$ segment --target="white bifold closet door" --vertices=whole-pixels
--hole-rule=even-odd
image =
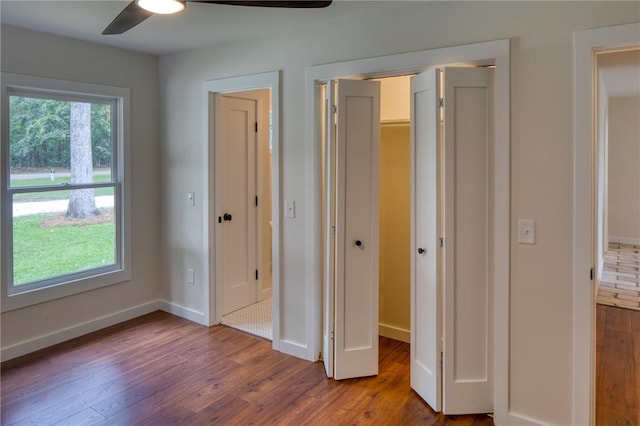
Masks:
[[[411,386],[435,410],[450,414],[488,413],[493,411],[493,239],[493,189],[492,172],[493,144],[493,70],[477,68],[447,68],[442,72],[432,70],[412,78],[412,231],[411,360]],[[444,90],[440,95],[442,75]]]
[[[493,183],[493,70],[481,68],[447,68],[442,71],[432,70],[413,77],[411,87],[411,250],[411,386],[435,410],[450,414],[488,413],[493,411]],[[378,370],[378,246],[379,86],[376,82],[338,80],[328,84],[326,182],[327,186],[325,244],[325,338],[323,349],[328,375],[338,379],[375,375]]]
[[[380,87],[378,82],[369,81],[338,80],[329,82],[327,88],[329,103],[327,142],[327,208],[328,216],[326,234],[327,244],[325,268],[325,319],[333,317],[333,330],[325,330],[325,351],[331,346],[329,340],[333,334],[334,359],[325,361],[327,366],[333,361],[333,378],[340,379],[376,375],[378,371],[378,232],[380,113]],[[331,327],[330,319],[324,325]],[[331,370],[327,368],[327,374],[331,377]]]

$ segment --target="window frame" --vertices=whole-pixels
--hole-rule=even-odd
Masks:
[[[131,280],[131,221],[129,169],[130,141],[130,90],[126,88],[7,73],[2,72],[1,77],[1,114],[2,131],[0,145],[0,224],[2,231],[0,239],[1,276],[2,280],[0,312],[5,312]],[[111,182],[105,183],[66,185],[63,189],[55,185],[38,187],[39,190],[48,191],[103,187],[110,187],[114,189],[114,209],[116,213],[115,260],[114,264],[71,273],[13,287],[13,194],[29,191],[28,187],[18,187],[10,188],[10,178],[9,97],[14,95],[71,101],[78,100],[90,102],[108,103],[112,105],[111,115],[115,123],[112,134],[112,157]]]

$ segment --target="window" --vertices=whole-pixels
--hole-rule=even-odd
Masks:
[[[2,312],[124,281],[130,279],[129,203],[127,167],[128,161],[128,89],[47,79],[2,73],[2,218]]]

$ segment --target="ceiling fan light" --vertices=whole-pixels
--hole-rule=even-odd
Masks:
[[[172,0],[137,0],[137,4],[142,8],[150,12],[158,14],[171,14],[176,13],[182,11],[185,7],[184,1]]]

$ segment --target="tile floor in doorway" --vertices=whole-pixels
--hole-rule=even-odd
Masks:
[[[640,310],[640,245],[625,244],[619,243],[610,243],[609,248],[604,256],[604,265],[602,275],[600,281],[600,287],[598,292],[597,303],[606,305],[638,310]]]
[[[222,324],[272,341],[272,300],[270,296],[269,298],[231,313],[222,317]]]

